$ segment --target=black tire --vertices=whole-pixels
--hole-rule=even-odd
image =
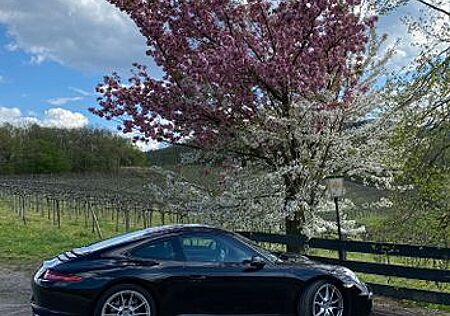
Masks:
[[[346,316],[347,314],[348,307],[345,299],[344,294],[340,288],[333,283],[327,280],[319,280],[309,285],[303,292],[300,298],[299,303],[298,309],[299,313],[298,316],[315,316],[314,311],[314,299],[317,293],[323,286],[328,285],[333,285],[340,294],[342,298],[343,304],[343,311],[342,316]]]
[[[154,300],[148,291],[142,287],[134,284],[120,284],[115,286],[114,286],[104,292],[98,300],[95,307],[94,316],[102,316],[102,310],[104,305],[110,297],[122,291],[133,291],[137,292],[143,296],[147,301],[150,307],[151,316],[157,316],[156,305]]]

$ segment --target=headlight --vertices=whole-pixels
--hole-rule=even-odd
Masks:
[[[344,272],[346,276],[355,281],[358,283],[361,283],[359,279],[355,273],[351,270],[347,268],[344,268]]]
[[[336,270],[335,270],[333,274],[338,278],[344,282],[344,285],[351,286],[356,284],[360,286],[361,282],[355,273],[351,270],[347,268],[342,267]]]

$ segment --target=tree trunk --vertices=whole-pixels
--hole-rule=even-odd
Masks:
[[[304,210],[302,209],[300,210],[299,210],[295,213],[294,218],[286,218],[285,220],[286,230],[286,234],[289,235],[293,235],[298,236],[302,235],[302,231],[304,227],[305,221]],[[304,245],[287,245],[287,252],[298,253],[304,253],[305,249]]]
[[[285,227],[287,235],[293,235],[298,236],[302,235],[302,233],[305,223],[305,212],[303,208],[299,208],[293,211],[293,216],[287,217],[285,220]],[[298,192],[300,184],[299,179],[293,180],[288,174],[284,179],[285,184],[286,188],[286,194],[284,204],[286,214],[292,214],[291,206],[296,204],[296,196]],[[294,253],[305,253],[305,248],[303,244],[301,245],[287,245],[287,251]]]

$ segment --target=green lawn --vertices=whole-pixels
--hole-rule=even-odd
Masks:
[[[67,223],[60,229],[53,225],[48,221],[38,216],[27,216],[27,225],[23,224],[18,217],[10,211],[0,204],[0,260],[5,262],[35,263],[43,259],[51,257],[61,252],[61,251],[92,242],[96,240],[97,236],[86,229],[80,229],[80,226],[73,223]]]
[[[61,229],[54,225],[47,217],[32,211],[28,212],[26,218],[26,225],[21,221],[20,217],[11,210],[9,205],[3,201],[0,201],[0,262],[7,263],[13,265],[36,264],[44,259],[52,257],[64,251],[91,243],[99,239],[98,234],[92,231],[91,222],[86,228],[83,217],[75,218],[73,215],[69,217],[67,213],[62,215],[61,223]],[[99,224],[104,238],[106,238],[125,231],[123,223],[120,223],[118,231],[116,231],[115,221],[106,216],[102,217],[99,216]],[[153,217],[153,224],[157,224],[162,221],[156,213]],[[132,230],[134,229],[143,228],[142,225],[137,224],[132,226]],[[170,222],[170,217],[166,217],[166,222]]]

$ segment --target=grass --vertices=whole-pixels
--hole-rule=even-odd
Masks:
[[[35,216],[29,216],[27,219],[27,225],[25,225],[8,210],[0,205],[0,259],[4,262],[9,262],[13,263],[18,262],[35,263],[46,258],[54,256],[64,250],[92,242],[96,240],[97,236],[85,230],[80,230],[80,226],[69,223],[60,229],[50,223]]]
[[[82,246],[99,240],[99,236],[96,232],[92,232],[91,223],[86,227],[83,218],[75,218],[73,215],[69,218],[68,214],[62,214],[62,224],[60,229],[44,216],[43,218],[40,213],[28,212],[26,218],[26,226],[21,220],[19,216],[13,213],[8,204],[0,200],[0,261],[10,265],[25,265],[29,264],[34,265],[45,259],[50,258],[62,252],[73,248]],[[103,237],[106,238],[125,231],[123,223],[120,223],[118,232],[116,226],[113,220],[100,217],[99,222]],[[161,220],[156,213],[152,220],[155,225],[160,223]],[[136,225],[130,229],[133,230],[143,227]],[[166,222],[170,222],[170,218],[166,218]]]

